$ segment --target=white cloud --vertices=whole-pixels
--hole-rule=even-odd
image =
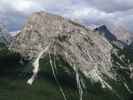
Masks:
[[[69,15],[75,18],[82,18],[80,19],[84,18],[82,19],[86,18],[84,19],[89,19],[92,18],[90,19],[95,18],[99,18],[97,19],[102,18],[113,15],[111,14],[109,14],[103,11],[101,11],[97,9],[93,8],[89,8],[85,7],[86,8],[80,8],[79,10],[75,9],[72,14],[73,15]]]
[[[21,11],[22,12],[23,11],[24,12],[28,10],[29,12],[35,10],[40,10],[42,8],[48,8],[49,6],[52,7],[50,6],[63,5],[64,6],[69,4],[71,0],[12,0],[14,1],[8,0],[0,0],[0,10],[8,10],[6,9],[11,10],[7,8],[12,8],[12,10]]]
[[[131,9],[133,8],[133,0],[84,0],[87,4],[101,10],[103,10],[107,12],[111,12],[122,11],[126,10]]]
[[[0,0],[0,14],[1,12],[0,18],[0,22],[5,21],[9,24],[8,25],[10,28],[12,24],[16,25],[15,27],[19,26],[18,24],[22,25],[23,22],[24,24],[24,18],[28,16],[33,12],[42,10],[46,10],[46,11],[62,15],[69,18],[81,20],[81,22],[84,22],[90,24],[103,24],[112,25],[112,23],[116,23],[114,24],[120,23],[124,24],[130,28],[129,31],[133,30],[131,27],[133,19],[132,20],[133,12],[133,0],[12,0],[14,1],[8,0]]]
[[[17,1],[12,4],[12,7],[18,11],[26,11],[28,8],[28,10],[31,9],[34,4],[32,1],[27,1],[23,0],[25,1],[20,0],[22,1]]]

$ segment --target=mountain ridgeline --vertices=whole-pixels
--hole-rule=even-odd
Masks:
[[[93,30],[100,32],[102,36],[103,35],[108,41],[116,41],[117,39],[108,29],[105,25],[102,25],[98,27]]]
[[[132,81],[133,77],[132,72],[133,74],[133,66],[132,68],[133,59],[131,55],[133,51],[129,46],[126,46],[120,41],[104,26],[99,27],[94,30],[90,30],[86,27],[78,23],[62,17],[57,15],[50,14],[45,12],[37,12],[32,15],[19,33],[12,42],[10,46],[10,50],[12,50],[20,54],[23,59],[32,63],[33,67],[35,67],[33,71],[33,76],[37,74],[34,71],[37,66],[40,59],[49,59],[53,72],[55,80],[59,83],[56,76],[54,72],[57,70],[59,65],[56,62],[56,60],[61,59],[66,65],[61,67],[66,69],[67,74],[71,70],[74,75],[79,92],[79,99],[84,100],[84,93],[88,92],[96,91],[100,88],[104,92],[102,93],[108,92],[110,96],[112,96],[109,100],[123,100],[127,100],[131,97],[132,91],[132,87],[133,83]],[[100,99],[90,99],[93,100],[103,100],[104,96]],[[66,98],[61,90],[65,100]],[[41,66],[45,69],[46,66]],[[31,77],[33,79],[36,77]],[[38,72],[38,69],[35,70]]]

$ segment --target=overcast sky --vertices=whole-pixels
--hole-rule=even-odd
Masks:
[[[23,25],[27,17],[28,16],[33,12],[42,10],[57,14],[70,18],[78,20],[83,23],[87,24],[88,25],[94,25],[92,24],[98,25],[105,24],[109,27],[115,26],[115,29],[117,25],[118,26],[123,27],[130,32],[133,32],[133,27],[132,29],[133,23],[133,0],[0,0],[0,23],[3,23],[9,27],[7,28],[11,31],[20,30]]]

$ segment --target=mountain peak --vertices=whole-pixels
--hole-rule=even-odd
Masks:
[[[96,29],[101,28],[99,29],[108,30],[107,26],[103,24],[104,25],[97,26]]]
[[[13,49],[21,54],[22,56],[27,57],[32,59],[36,59],[39,54],[43,55],[42,51],[43,53],[45,50],[45,54],[53,54],[60,55],[61,58],[69,64],[79,66],[78,68],[87,76],[89,72],[96,70],[98,65],[100,67],[97,69],[102,69],[103,73],[106,73],[110,78],[112,74],[111,75],[109,71],[111,68],[111,53],[112,45],[102,36],[93,31],[89,30],[84,26],[79,24],[79,23],[69,20],[57,15],[54,15],[43,12],[39,12],[32,15],[28,20],[24,27],[16,38],[12,46]],[[44,48],[48,48],[47,52]]]
[[[93,30],[100,32],[100,34],[104,36],[107,40],[112,41],[116,41],[118,39],[114,36],[116,35],[112,35],[114,34],[110,32],[106,25],[103,25],[99,26]]]

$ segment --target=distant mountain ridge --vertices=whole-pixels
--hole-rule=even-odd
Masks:
[[[23,28],[15,38],[10,47],[10,49],[21,54],[22,57],[32,63],[33,69],[33,74],[27,83],[31,85],[36,77],[39,70],[39,61],[41,58],[45,59],[49,58],[49,60],[51,67],[56,69],[56,64],[55,59],[59,57],[72,69],[76,78],[78,88],[80,92],[80,97],[82,100],[82,94],[86,88],[89,82],[91,84],[95,83],[102,88],[105,93],[108,88],[107,92],[112,94],[116,96],[116,100],[122,100],[121,97],[122,95],[123,100],[128,100],[126,99],[128,94],[132,93],[132,87],[130,90],[131,84],[132,74],[132,70],[130,70],[132,67],[132,59],[131,55],[128,51],[133,52],[129,49],[124,47],[120,48],[119,47],[124,45],[110,32],[106,26],[102,26],[94,30],[91,30],[87,27],[82,25],[77,22],[75,22],[57,15],[55,15],[45,12],[37,12],[32,14]],[[122,88],[127,94],[120,93]],[[116,85],[121,88],[119,90],[114,84],[118,84]],[[84,79],[88,79],[87,83]],[[94,89],[99,88],[98,86]],[[90,86],[87,87],[92,88]],[[60,66],[63,67],[65,66]]]
[[[11,37],[7,29],[1,24],[0,25],[0,43],[9,44],[10,44],[11,38]]]
[[[107,40],[112,41],[116,41],[117,39],[115,35],[112,35],[114,34],[110,32],[108,28],[104,25],[100,25],[102,26],[99,26],[93,30],[100,32],[100,34],[104,36]]]

